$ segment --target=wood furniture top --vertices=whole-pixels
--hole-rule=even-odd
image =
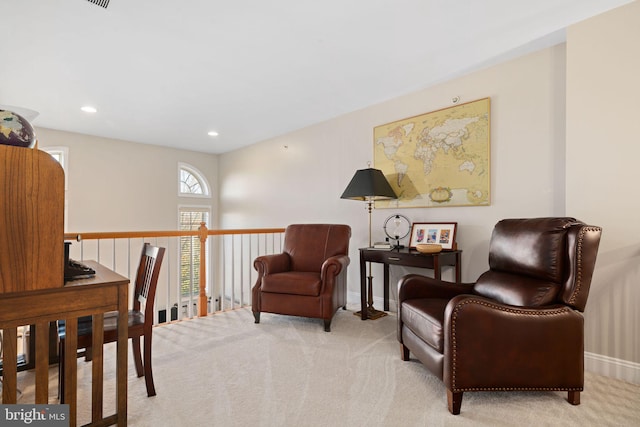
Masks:
[[[64,172],[60,164],[47,153],[36,149],[0,145],[0,294],[39,289],[58,288],[63,286],[64,266]]]

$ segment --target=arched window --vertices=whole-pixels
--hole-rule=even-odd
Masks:
[[[180,270],[181,304],[184,316],[196,316],[196,299],[199,293],[200,283],[200,263],[201,243],[198,236],[181,236],[180,241]],[[185,163],[178,163],[178,170],[179,196],[193,198],[211,198],[210,186],[204,176],[197,168]],[[189,204],[189,205],[178,205],[179,230],[197,230],[203,221],[207,226],[211,226],[211,206]]]
[[[189,197],[210,197],[210,192],[208,183],[202,174],[194,167],[188,164],[180,163],[179,166],[179,195]]]

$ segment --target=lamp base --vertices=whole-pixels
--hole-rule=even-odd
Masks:
[[[367,319],[370,320],[374,320],[387,316],[387,313],[383,311],[380,311],[372,307],[368,307],[366,310],[367,314]],[[359,311],[354,313],[355,316],[361,317],[361,311]]]

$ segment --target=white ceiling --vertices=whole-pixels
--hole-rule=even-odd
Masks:
[[[212,153],[226,152],[415,91],[493,62],[562,41],[567,26],[626,3],[631,0],[297,0],[111,0],[106,10],[85,0],[0,0],[0,103],[39,111],[34,126]],[[96,106],[98,113],[91,115],[79,111],[82,105]],[[209,129],[221,134],[214,138],[207,136]]]

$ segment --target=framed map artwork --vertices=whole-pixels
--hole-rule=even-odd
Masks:
[[[477,100],[379,126],[374,128],[374,167],[382,171],[398,196],[397,200],[375,201],[375,208],[463,206],[488,206],[490,202],[490,98]]]

